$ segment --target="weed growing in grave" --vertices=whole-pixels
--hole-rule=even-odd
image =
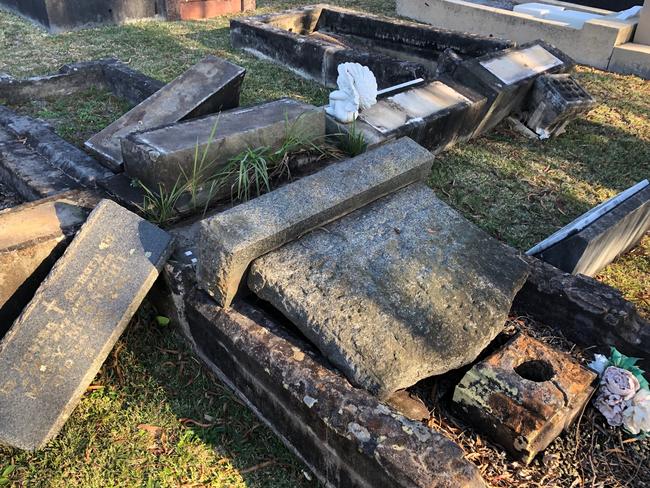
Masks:
[[[179,199],[185,192],[185,186],[180,184],[180,178],[169,191],[160,183],[157,192],[150,189],[139,180],[134,180],[135,184],[142,188],[145,193],[143,203],[140,207],[148,220],[158,225],[163,225],[168,223],[174,219],[176,215],[175,207]]]
[[[356,122],[353,122],[347,131],[342,129],[340,133],[336,134],[338,146],[342,151],[352,157],[358,156],[366,151],[368,147],[368,144],[363,133],[356,127]]]

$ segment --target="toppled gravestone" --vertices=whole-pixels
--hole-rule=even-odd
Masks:
[[[261,298],[268,301],[292,321],[349,380],[383,398],[424,378],[449,371],[471,362],[503,328],[514,296],[527,278],[527,266],[514,250],[487,235],[441,201],[422,183],[415,184],[383,198],[254,261],[248,279],[249,287]]]
[[[228,160],[249,148],[269,147],[277,150],[291,132],[307,140],[322,139],[325,134],[325,120],[323,111],[313,106],[289,99],[283,99],[250,107],[234,109],[210,116],[136,133],[122,139],[122,151],[126,174],[138,179],[149,188],[156,189],[160,183],[171,189],[183,174],[191,174],[197,151],[200,157],[209,163],[213,171],[226,164]],[[225,189],[226,195],[230,195],[230,183]]]
[[[183,119],[192,118],[239,106],[240,87],[246,72],[243,68],[215,56],[208,56],[174,80],[166,85],[104,129],[85,142],[86,148],[99,157],[112,170],[118,172],[122,170],[122,158],[120,140],[130,133],[177,122]]]
[[[235,296],[246,270],[252,261],[311,230],[415,181],[424,180],[429,174],[432,162],[431,154],[409,138],[402,138],[346,161],[334,164],[316,173],[202,221],[199,239],[199,261],[197,276],[200,286],[207,291],[224,307],[229,306]]]
[[[84,191],[72,191],[34,202],[28,203],[0,212],[0,337],[3,335],[20,313],[56,261],[99,200],[96,194]]]
[[[172,250],[172,237],[165,232],[109,200],[102,200],[91,214],[79,233],[36,292],[35,296],[0,342],[0,442],[24,449],[38,449],[57,434],[85,391],[155,280]]]

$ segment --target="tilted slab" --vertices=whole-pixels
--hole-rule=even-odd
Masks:
[[[120,139],[133,132],[173,123],[183,119],[196,117],[238,106],[240,89],[245,73],[245,69],[214,56],[208,56],[174,80],[162,88],[97,134],[84,143],[90,151],[100,157],[113,171],[122,171],[122,159]]]
[[[21,312],[75,234],[99,200],[96,194],[84,191],[71,191],[49,198],[25,204],[0,212],[0,338]]]
[[[181,177],[184,172],[190,175],[198,146],[198,155],[210,163],[215,172],[231,158],[250,148],[262,147],[279,148],[289,131],[293,131],[305,138],[311,140],[320,138],[321,143],[325,133],[325,118],[322,109],[290,99],[283,99],[250,107],[234,109],[214,115],[133,134],[122,140],[122,151],[126,174],[138,179],[150,188],[157,189],[160,182],[170,189]],[[230,193],[229,184],[225,192]]]
[[[372,150],[355,158],[332,165],[313,175],[309,176],[202,221],[199,240],[199,262],[197,270],[199,285],[206,290],[223,306],[228,306],[236,293],[246,269],[253,260],[300,236],[306,232],[333,220],[415,181],[426,179],[430,172],[432,157],[429,152],[408,138],[403,138]]]
[[[168,234],[109,200],[103,200],[93,211],[77,236],[37,291],[33,299],[0,342],[0,441],[24,449],[38,449],[56,435],[76,405],[157,277],[171,251],[172,239]]]
[[[290,319],[350,381],[383,398],[430,376],[444,373],[470,363],[503,328],[514,297],[527,278],[527,265],[517,252],[486,234],[438,199],[423,183],[417,183],[379,200],[258,259],[252,264],[248,279],[249,287],[261,298],[268,301]]]

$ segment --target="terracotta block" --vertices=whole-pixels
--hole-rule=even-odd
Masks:
[[[178,4],[179,16],[180,20],[192,20],[209,18],[234,13],[242,12],[246,10],[252,10],[256,8],[256,4],[255,0],[181,0]]]
[[[522,334],[515,337],[500,350],[474,366],[463,378],[455,390],[453,398],[454,406],[466,421],[472,424],[490,440],[502,446],[514,456],[527,464],[531,462],[535,455],[544,449],[565,429],[571,425],[594,392],[595,373],[583,367],[568,355],[560,352],[536,340]]]

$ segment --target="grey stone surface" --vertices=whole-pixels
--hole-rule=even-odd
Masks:
[[[0,338],[11,325],[31,298],[38,287],[62,253],[99,199],[96,194],[85,191],[73,191],[25,204],[0,212]]]
[[[77,236],[38,289],[33,299],[0,342],[0,442],[24,449],[38,449],[56,435],[74,408],[157,277],[171,251],[172,239],[168,234],[109,200],[103,200],[93,211]]]
[[[206,290],[223,306],[229,306],[251,261],[296,238],[308,231],[333,220],[417,180],[423,180],[428,177],[433,159],[429,152],[408,138],[403,138],[372,150],[355,158],[334,164],[313,175],[309,176],[207,219],[203,221],[199,235],[199,262],[197,272],[199,285]]]
[[[514,297],[525,281],[528,272],[526,263],[515,250],[490,237],[441,201],[422,183],[417,183],[381,199],[254,261],[248,276],[249,287],[261,298],[268,301],[290,319],[350,381],[384,398],[427,377],[444,373],[470,363],[503,328]]]
[[[213,56],[208,56],[155,93],[87,141],[86,146],[91,152],[99,156],[113,171],[120,171],[122,167],[122,159],[120,139],[131,133],[177,122],[182,119],[196,117],[238,106],[240,88],[245,73],[244,69],[220,58]]]
[[[283,99],[254,106],[229,110],[219,114],[154,129],[149,131],[136,133],[122,139],[122,152],[126,173],[133,178],[137,178],[150,188],[158,188],[159,182],[171,189],[183,172],[190,174],[194,162],[197,145],[201,158],[206,153],[206,161],[211,161],[215,169],[249,147],[255,148],[262,147],[278,148],[282,143],[288,130],[294,130],[308,139],[323,138],[325,134],[325,118],[322,109],[290,99]],[[226,193],[230,195],[230,188],[225,188]]]
[[[635,247],[650,229],[650,185],[632,196],[580,231],[564,239],[538,254],[537,257],[553,265],[566,272],[575,274],[579,273],[589,276],[594,276],[617,257]]]

